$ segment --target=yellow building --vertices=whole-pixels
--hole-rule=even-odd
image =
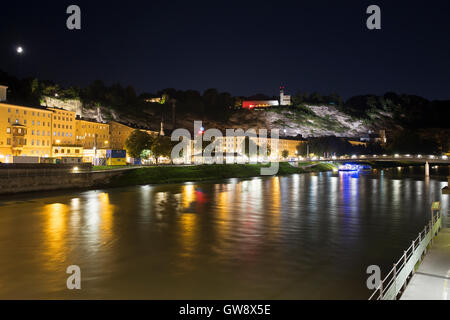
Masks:
[[[346,140],[353,146],[360,146],[367,147],[367,144],[369,143],[357,140]]]
[[[83,147],[74,145],[72,146],[67,145],[65,146],[56,146],[56,145],[52,147],[52,156],[56,158],[63,157],[83,157]]]
[[[114,121],[109,122],[110,140],[110,148],[114,150],[125,150],[125,143],[131,133],[137,129],[121,123]],[[151,135],[157,135],[158,133],[154,131],[142,129],[138,129]]]
[[[283,159],[282,154],[284,150],[288,150],[288,157],[297,157],[297,147],[301,144],[306,142],[301,140],[287,139],[278,139],[277,150],[275,148],[275,144],[272,138],[250,137],[249,139],[257,145],[262,146],[267,143],[269,153],[277,151],[277,154],[277,156],[273,154],[271,156],[272,159]],[[242,155],[245,153],[242,149],[245,136],[226,136],[217,139],[221,141],[223,155],[228,152],[232,153],[236,153],[236,155]],[[194,153],[194,139],[191,142],[191,152]]]
[[[53,111],[52,128],[53,133],[52,140],[54,145],[76,145],[75,132],[75,121],[76,113],[72,111],[68,111],[60,108],[48,108],[48,110]]]
[[[305,141],[289,139],[279,139],[278,142],[278,150],[279,158],[282,158],[282,155],[284,150],[288,151],[288,157],[296,157],[298,152],[297,151],[297,147],[301,144],[305,143]]]
[[[135,129],[131,127],[115,121],[113,121],[109,123],[110,127],[110,137],[111,149],[118,150],[123,150],[125,147],[125,143],[130,134],[131,134]]]
[[[46,157],[51,156],[51,130],[52,116],[53,112],[45,109],[29,107],[0,103],[0,162],[12,162],[12,156],[23,156]]]
[[[106,149],[110,148],[110,124],[100,123],[91,120],[77,119],[75,120],[76,126],[76,143],[82,146],[86,149],[93,149],[94,147],[97,149]]]

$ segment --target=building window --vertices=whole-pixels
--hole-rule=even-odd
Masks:
[[[7,145],[10,145],[11,143],[11,139],[9,138],[7,138]]]
[[[7,128],[7,130],[6,130],[9,135],[11,132],[11,128]]]

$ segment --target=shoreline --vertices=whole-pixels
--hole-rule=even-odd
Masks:
[[[287,163],[280,163],[278,174],[268,176],[261,176],[260,169],[268,166],[257,164],[226,164],[216,165],[218,164],[178,167],[156,167],[138,168],[134,170],[129,170],[124,172],[119,176],[113,178],[106,184],[100,184],[93,187],[95,188],[108,188],[132,186],[147,185],[151,184],[154,185],[191,182],[202,182],[236,178],[241,179],[258,177],[267,177],[318,172],[323,172],[332,171],[335,166],[331,164],[320,163],[311,167],[294,167]]]
[[[83,187],[72,186],[68,187],[58,187],[46,189],[5,193],[0,193],[0,200],[13,196],[36,195],[43,193],[47,195],[79,191],[99,190],[104,189],[148,185],[159,185],[192,182],[198,182],[217,181],[229,179],[245,179],[257,177],[264,177],[283,176],[293,174],[299,174],[325,172],[329,172],[337,169],[337,164],[327,163],[316,163],[312,162],[304,163],[299,167],[295,167],[286,162],[280,162],[279,170],[277,174],[269,176],[260,176],[260,169],[269,165],[255,164],[220,164],[185,166],[158,166],[129,168],[125,170],[106,170],[94,171],[89,174],[108,174],[108,172],[117,174],[105,179],[99,179],[94,183],[89,186]],[[398,167],[421,166],[416,163],[404,163],[396,162],[379,165],[372,165],[375,163],[366,162],[374,167],[371,168],[380,170]]]

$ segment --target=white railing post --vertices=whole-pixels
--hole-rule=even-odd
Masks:
[[[407,258],[406,260],[407,252],[408,251],[404,251],[404,257],[403,255],[404,260],[403,258],[404,262],[404,267],[402,268],[406,268]],[[403,285],[403,291],[407,290],[406,289],[406,285],[407,281],[406,279]]]
[[[383,298],[383,281],[382,279],[380,284],[379,291],[380,289],[379,299],[382,300]]]
[[[397,295],[395,294],[397,290],[395,289],[397,289],[396,284],[397,286],[397,265],[395,262],[393,265],[393,278],[394,294],[394,300],[398,299],[397,298]]]
[[[413,240],[412,243],[412,251],[411,258],[414,254],[415,250],[415,240]],[[413,265],[412,270],[412,274],[413,276],[415,272],[414,267]]]

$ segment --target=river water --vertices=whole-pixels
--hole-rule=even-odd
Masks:
[[[439,195],[446,184],[443,178],[449,174],[449,166],[430,170],[439,177],[423,178],[423,168],[390,169],[361,173],[324,173],[255,178],[244,180],[232,179],[212,182],[130,187],[104,190],[32,194],[0,199],[0,299],[101,299],[367,299],[371,292],[366,287],[366,267],[377,264],[385,274],[430,219],[430,202],[442,198],[443,213],[448,215],[449,197]],[[81,268],[82,290],[69,291],[66,286],[66,267],[76,265]]]

